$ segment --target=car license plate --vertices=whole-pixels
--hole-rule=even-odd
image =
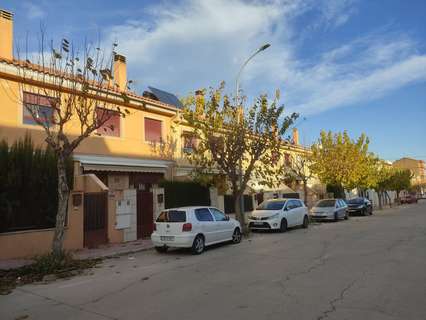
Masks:
[[[263,225],[263,223],[261,222],[255,222],[252,224],[257,225]]]
[[[174,238],[176,237],[172,236],[160,236],[160,240],[165,241],[174,241]]]

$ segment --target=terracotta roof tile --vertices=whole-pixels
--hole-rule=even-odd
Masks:
[[[0,63],[4,63],[12,65],[19,67],[23,67],[34,71],[43,72],[51,75],[62,76],[68,79],[76,80],[76,78],[70,74],[64,75],[58,72],[47,67],[43,67],[39,65],[31,63],[21,60],[13,59],[13,60],[1,57],[0,58]],[[175,106],[156,100],[139,95],[134,92],[127,90],[123,91],[113,86],[107,85],[102,85],[103,88],[113,92],[121,94],[121,93],[125,93],[127,96],[141,100],[145,102],[161,107],[165,107],[169,109],[177,109]]]

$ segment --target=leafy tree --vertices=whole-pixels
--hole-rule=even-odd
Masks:
[[[338,189],[344,188],[349,190],[359,186],[368,185],[372,183],[368,181],[369,177],[366,171],[371,164],[373,157],[368,151],[369,139],[363,134],[356,140],[351,139],[346,131],[342,133],[335,133],[322,131],[319,140],[312,147],[312,162],[311,169],[319,178],[325,184],[334,186]]]
[[[378,161],[372,170],[374,171],[374,184],[370,186],[377,192],[379,201],[379,208],[382,209],[383,205],[383,197],[387,195],[387,191],[392,190],[393,186],[392,185],[392,178],[395,173],[395,169],[391,167],[385,165],[382,161]]]
[[[58,200],[55,228],[52,246],[52,253],[59,254],[63,251],[64,227],[70,190],[66,173],[66,160],[81,143],[100,128],[107,125],[111,131],[115,130],[114,125],[108,125],[108,121],[115,115],[125,117],[129,110],[119,108],[126,105],[130,101],[124,90],[117,90],[118,84],[114,83],[114,77],[111,69],[112,61],[117,55],[114,51],[116,43],[109,55],[100,49],[87,45],[79,52],[67,39],[63,39],[56,47],[52,41],[48,46],[42,29],[38,54],[34,55],[34,63],[27,59],[15,64],[16,72],[19,77],[19,92],[16,98],[26,109],[36,124],[44,130],[46,144],[55,152],[58,178],[57,190]],[[47,112],[45,107],[40,107],[41,102],[49,107],[52,112]],[[30,101],[24,97],[26,93],[31,95]]]
[[[400,170],[402,169],[395,169],[390,179],[390,184],[391,190],[395,190],[397,195],[397,199],[399,202],[399,195],[402,190],[409,190],[411,186],[411,184],[412,174],[410,170],[406,169]]]
[[[256,99],[255,103],[244,112],[241,107],[237,107],[231,103],[229,97],[223,94],[224,83],[217,89],[210,89],[206,98],[204,93],[188,97],[185,101],[185,111],[184,116],[189,125],[193,127],[198,141],[192,153],[188,155],[189,161],[199,169],[207,173],[219,174],[225,176],[230,184],[235,203],[237,218],[247,232],[244,222],[244,216],[240,206],[240,200],[249,181],[255,179],[262,184],[271,186],[278,182],[276,177],[282,177],[282,171],[283,167],[280,163],[281,149],[285,142],[283,138],[285,133],[297,117],[296,113],[282,119],[284,111],[284,107],[278,104],[279,96],[278,92],[270,104],[266,95],[262,95]],[[241,162],[243,169],[240,173],[239,166]],[[242,183],[239,183],[240,175]]]

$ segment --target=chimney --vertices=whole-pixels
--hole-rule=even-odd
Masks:
[[[298,145],[299,145],[299,133],[297,128],[293,128],[293,144]]]
[[[0,9],[0,58],[4,58],[12,60],[13,58],[13,13]]]
[[[117,88],[121,91],[127,91],[127,75],[126,60],[125,56],[119,54],[115,54],[114,57],[113,71],[114,75],[114,81]]]

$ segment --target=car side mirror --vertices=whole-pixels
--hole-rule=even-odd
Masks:
[[[290,208],[286,207],[285,206],[284,211],[288,211],[289,209]]]

